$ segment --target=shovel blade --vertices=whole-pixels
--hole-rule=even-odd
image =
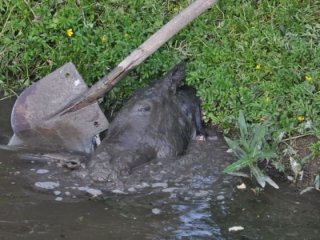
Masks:
[[[73,151],[87,152],[91,152],[93,148],[93,137],[108,128],[108,122],[100,108],[97,102],[87,106],[79,110],[62,115],[56,114],[75,100],[81,97],[88,89],[80,74],[72,63],[67,63],[23,91],[16,101],[13,108],[11,116],[11,123],[14,135],[8,145],[23,145],[38,146],[47,148],[62,149]]]

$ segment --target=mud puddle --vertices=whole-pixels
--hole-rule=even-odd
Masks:
[[[210,134],[210,140],[206,142],[193,142],[184,156],[176,160],[168,159],[151,163],[135,170],[134,174],[123,181],[123,186],[93,186],[72,176],[69,169],[58,166],[56,162],[49,163],[38,159],[23,160],[19,154],[34,152],[30,150],[21,150],[14,152],[0,149],[0,239],[195,239],[318,239],[320,226],[320,205],[319,194],[315,192],[301,196],[291,188],[282,185],[279,191],[268,189],[257,196],[248,188],[243,191],[236,189],[239,180],[224,175],[220,172],[228,162],[232,160],[232,156],[226,153],[227,148],[219,134],[212,130]],[[0,144],[6,144],[11,134],[9,119],[13,101],[8,100],[0,102]],[[242,226],[244,230],[237,232],[229,232],[229,227]],[[94,190],[103,191],[103,197],[94,198]],[[41,183],[47,183],[46,188],[41,188]]]

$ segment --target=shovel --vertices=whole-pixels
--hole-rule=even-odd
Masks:
[[[206,10],[215,4],[218,0],[197,0],[189,6],[154,34],[127,57],[114,69],[95,84],[89,89],[79,73],[71,62],[67,63],[61,67],[35,83],[23,91],[17,99],[14,105],[11,116],[11,123],[14,134],[8,145],[21,145],[34,146],[59,150],[60,149],[71,151],[84,152],[89,153],[93,151],[95,143],[95,137],[101,132],[108,128],[108,122],[97,103],[97,99],[112,89],[115,84],[125,76],[128,72],[136,67],[183,28]]]

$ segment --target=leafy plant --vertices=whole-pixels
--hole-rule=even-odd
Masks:
[[[264,125],[260,125],[260,124],[252,126],[246,123],[244,115],[242,111],[239,111],[238,123],[240,131],[240,138],[237,140],[232,140],[227,137],[225,139],[232,152],[237,156],[238,160],[225,168],[224,171],[226,173],[232,173],[239,170],[249,166],[251,173],[255,178],[260,185],[263,189],[267,183],[275,188],[279,188],[277,184],[267,175],[258,167],[258,162],[261,160],[269,159],[277,157],[276,153],[272,150],[267,142],[267,127]]]

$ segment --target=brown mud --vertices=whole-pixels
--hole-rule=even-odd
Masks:
[[[314,181],[316,176],[320,173],[320,156],[314,156],[311,148],[312,144],[316,143],[318,140],[315,136],[311,135],[304,136],[299,136],[293,137],[285,142],[289,144],[286,148],[290,147],[291,151],[291,156],[285,156],[281,159],[281,163],[286,167],[285,173],[291,181],[292,185],[296,186],[300,190],[307,187],[314,185]],[[300,165],[296,167],[294,165],[296,161]]]
[[[68,153],[44,152],[34,149],[0,149],[0,239],[12,240],[63,239],[130,239],[134,240],[147,239],[207,239],[226,240],[249,239],[306,239],[315,240],[319,238],[320,217],[320,201],[318,193],[315,191],[302,195],[289,185],[281,183],[279,191],[269,187],[259,194],[248,187],[243,190],[237,189],[238,180],[222,173],[224,166],[235,159],[226,152],[227,148],[221,135],[214,129],[210,129],[208,142],[193,141],[183,157],[175,159],[166,159],[158,160],[135,169],[132,176],[122,180],[118,185],[90,186],[88,182],[74,175],[86,165],[86,156]],[[12,134],[9,118],[13,100],[0,101],[0,144],[6,144]],[[105,190],[103,198],[93,198],[93,194],[98,194],[100,189]],[[237,232],[230,232],[230,227],[241,226],[244,230]]]

